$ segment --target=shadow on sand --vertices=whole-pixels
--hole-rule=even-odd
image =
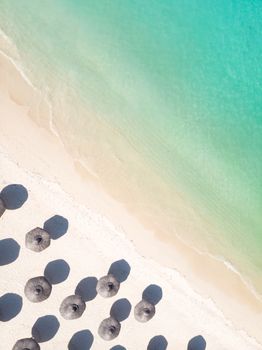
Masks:
[[[160,335],[153,337],[150,341],[147,347],[147,350],[166,350],[168,345],[168,343],[165,337],[161,335]]]
[[[91,276],[81,280],[78,284],[75,290],[75,294],[80,295],[83,299],[85,302],[93,300],[96,297],[97,293],[96,289],[97,283],[98,281],[96,277]]]
[[[47,315],[37,319],[35,323],[32,328],[32,337],[38,342],[44,342],[48,341],[53,338],[56,334],[60,326],[58,319],[55,316],[51,315]]]
[[[59,238],[64,235],[67,231],[68,229],[69,223],[67,219],[59,215],[56,215],[52,217],[45,221],[43,229],[48,232],[50,235],[51,239],[55,240]]]
[[[131,310],[132,307],[130,302],[125,298],[123,298],[114,302],[111,308],[110,312],[110,316],[113,317],[120,322],[124,321],[125,320],[129,317]]]
[[[93,344],[94,338],[92,334],[89,330],[81,330],[83,331],[76,332],[72,337],[69,342],[68,347],[69,350],[89,350]]]
[[[142,298],[147,301],[154,305],[156,305],[161,300],[163,295],[162,292],[162,288],[154,284],[152,284],[147,287],[146,287],[144,291],[143,290]]]
[[[9,321],[15,317],[20,313],[23,304],[22,297],[16,294],[12,293],[7,293],[0,297],[0,321],[4,322],[8,322]]]
[[[4,203],[5,204],[5,208],[9,210],[14,210],[19,208],[25,203],[28,198],[28,192],[26,188],[22,185],[18,184],[12,184],[3,188],[0,194],[0,196]]]
[[[203,336],[199,335],[194,337],[189,341],[188,345],[187,350],[205,350],[206,348],[206,342]]]
[[[70,267],[67,263],[67,262],[62,259],[58,259],[48,263],[44,271],[44,275],[48,280],[51,284],[57,284],[61,283],[67,279],[69,275],[70,271]]]
[[[20,246],[15,240],[11,238],[7,238],[7,239],[0,240],[0,266],[6,265],[11,263],[15,261],[18,258],[20,250]]]
[[[109,269],[108,274],[113,274],[117,280],[121,283],[125,281],[128,277],[130,273],[131,268],[127,261],[123,259],[122,259],[112,263]]]

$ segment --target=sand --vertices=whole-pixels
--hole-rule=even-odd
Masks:
[[[81,178],[71,158],[57,138],[45,129],[40,127],[27,116],[31,112],[27,106],[30,100],[30,89],[15,70],[1,56],[0,67],[0,170],[0,190],[11,184],[22,184],[28,193],[28,197],[21,207],[15,210],[6,210],[0,220],[0,240],[12,238],[20,247],[19,255],[14,262],[0,266],[0,296],[10,293],[15,293],[23,298],[21,311],[9,320],[0,324],[3,348],[11,349],[17,339],[31,336],[32,327],[41,316],[50,316],[44,319],[49,325],[54,324],[54,329],[44,336],[51,340],[41,343],[41,349],[65,349],[72,336],[77,332],[87,330],[81,334],[92,344],[92,349],[107,349],[119,344],[128,349],[146,349],[151,338],[158,335],[165,337],[168,343],[168,348],[187,349],[188,342],[195,336],[202,335],[207,343],[207,349],[226,349],[251,350],[262,349],[259,328],[261,317],[261,307],[259,302],[251,298],[237,277],[232,274],[221,276],[221,269],[217,268],[216,263],[207,266],[204,272],[206,293],[199,293],[199,285],[203,286],[203,279],[197,277],[203,266],[198,258],[181,246],[180,253],[170,248],[169,244],[160,241],[125,210],[124,206],[114,201],[94,182]],[[89,282],[106,274],[111,264],[123,259],[130,265],[130,272],[125,281],[121,283],[120,291],[114,298],[104,299],[98,295],[87,303],[86,311],[80,319],[66,322],[59,314],[59,306],[63,299],[74,292],[79,282],[90,276]],[[36,276],[43,275],[47,264],[58,259],[62,259],[61,266],[69,266],[70,270],[64,281],[54,285],[50,298],[40,304],[33,304],[26,299],[23,292],[24,285],[28,279]],[[26,232],[37,226],[43,227],[46,221],[57,215],[63,217],[62,226],[68,221],[68,227],[59,238],[53,239],[49,248],[38,254],[26,249],[24,241]],[[119,337],[109,343],[99,338],[97,331],[100,321],[109,316],[112,303],[124,298],[122,302],[127,318],[121,322],[122,328]],[[144,289],[150,285],[157,285],[154,289],[159,294],[161,288],[162,296],[156,306],[156,316],[146,324],[141,324],[134,320],[133,308],[141,299]],[[212,280],[225,280],[224,285],[231,284],[230,294],[225,288],[216,289],[212,299],[209,292],[214,289]],[[161,259],[156,259],[157,254],[168,256],[173,262],[172,268],[166,267]],[[220,306],[230,305],[231,300],[231,307],[227,314]],[[187,260],[181,257],[187,253]],[[38,95],[33,96],[35,103]],[[130,303],[132,307],[128,317]],[[14,300],[20,300],[14,296]]]

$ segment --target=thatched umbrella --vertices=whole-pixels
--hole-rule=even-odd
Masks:
[[[30,338],[25,338],[17,341],[13,347],[12,350],[40,350],[40,346],[39,345],[34,339]]]
[[[103,339],[108,341],[111,340],[112,340],[118,336],[120,332],[121,326],[121,325],[115,318],[111,317],[108,318],[103,320],[100,325],[98,331],[99,336]]]
[[[155,314],[155,306],[147,301],[146,300],[142,300],[135,306],[134,311],[134,315],[136,320],[140,322],[146,322],[150,320]]]
[[[100,278],[98,281],[96,288],[97,293],[98,293],[103,297],[107,298],[116,295],[120,287],[120,284],[116,278],[111,274],[109,274],[105,276]]]
[[[39,277],[32,278],[28,280],[25,286],[24,291],[24,292],[26,296],[31,302],[35,302],[35,303],[43,301],[49,297],[50,295],[52,290],[52,286],[44,276],[37,276]]]
[[[48,232],[38,227],[28,232],[26,235],[25,243],[27,248],[31,250],[36,252],[40,252],[47,248],[50,244],[50,236]]]
[[[59,310],[62,317],[68,320],[76,319],[81,317],[84,311],[85,311],[86,305],[84,301],[81,296],[77,295],[73,295],[66,297],[61,304]]]
[[[0,197],[0,218],[2,216],[5,211],[6,207],[5,209],[5,205],[2,199]]]

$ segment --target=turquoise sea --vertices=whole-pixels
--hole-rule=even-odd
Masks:
[[[137,189],[141,197],[132,196],[130,206],[140,206],[144,213],[157,224],[158,214],[170,235],[177,234],[186,240],[200,243],[198,249],[207,249],[213,254],[230,262],[256,286],[258,292],[262,293],[261,271],[262,229],[262,2],[258,0],[102,0],[98,1],[84,0],[0,0],[0,28],[15,44],[19,51],[24,69],[31,80],[49,99],[53,107],[53,122],[59,134],[72,154],[97,173],[108,188],[115,177],[124,191],[135,194]],[[190,236],[175,228],[181,217],[171,199],[177,194],[197,217],[204,222],[205,230],[198,229]],[[190,232],[194,232],[194,221],[189,215],[184,227],[190,226]]]

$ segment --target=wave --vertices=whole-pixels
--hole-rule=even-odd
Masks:
[[[47,114],[49,130],[52,134],[58,138],[59,142],[65,147],[65,143],[59,131],[55,125],[54,120],[54,116],[53,107],[48,96],[48,87],[46,87],[46,91],[42,91],[38,88],[37,88],[29,77],[29,74],[27,74],[17,48],[13,41],[6,35],[2,28],[0,28],[0,38],[6,43],[7,49],[5,50],[0,47],[0,52],[14,67],[21,77],[21,79],[25,81],[32,90],[32,93],[37,93],[44,101],[48,107],[48,116]],[[209,257],[209,258],[221,263],[229,270],[240,278],[242,282],[259,302],[262,302],[262,295],[258,293],[252,282],[244,275],[238,270],[239,269],[224,257],[209,253],[211,252],[202,251],[198,248],[190,244],[179,235],[176,236],[183,244],[196,252],[200,255]],[[73,160],[78,162],[91,173],[97,178],[97,174],[90,169],[82,160],[77,158],[73,158]]]

